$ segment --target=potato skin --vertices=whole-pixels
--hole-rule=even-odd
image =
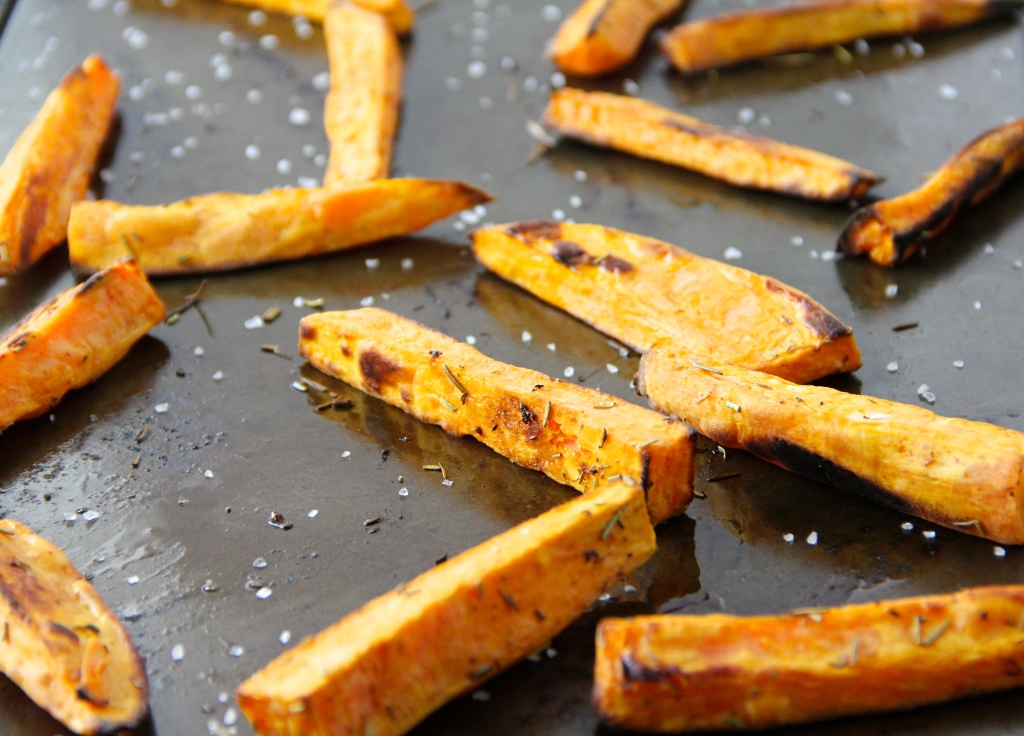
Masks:
[[[78,734],[110,733],[137,725],[148,711],[148,685],[144,665],[130,637],[94,589],[57,548],[11,518],[0,520],[0,670],[13,680],[38,705]]]
[[[474,255],[489,270],[636,350],[666,349],[681,353],[715,354],[720,360],[804,383],[840,371],[855,371],[862,363],[852,330],[808,296],[771,278],[713,260],[702,258],[665,242],[601,226],[543,221],[528,221],[478,229],[472,233]]]
[[[544,123],[560,133],[596,146],[606,147],[687,169],[736,186],[757,189],[811,200],[842,201],[859,198],[882,179],[875,174],[845,161],[819,152],[770,139],[715,126],[644,100],[622,95],[563,88],[554,91],[544,114]]]
[[[550,57],[558,67],[567,73],[579,76],[598,76],[612,72],[633,60],[652,27],[685,5],[688,0],[584,0],[570,16],[563,22],[552,41],[549,53]]]
[[[314,21],[322,22],[333,0],[223,0],[233,4],[257,8],[267,11],[289,16],[302,15]],[[415,21],[415,13],[405,0],[352,0],[358,5],[383,15],[395,32],[401,36],[405,36],[412,32]]]
[[[725,67],[779,54],[816,49],[878,36],[914,34],[951,28],[976,23],[1021,7],[1020,0],[817,0],[776,7],[727,13],[678,25],[663,39],[662,49],[676,68],[683,73],[692,73],[718,67]]]
[[[369,603],[311,639],[286,652],[237,688],[237,700],[259,736],[397,736],[404,733],[442,704],[470,690],[539,649],[592,605],[606,589],[647,560],[656,548],[641,489],[616,482],[560,506],[487,541]]]
[[[624,619],[605,618],[598,627],[594,696],[595,707],[608,725],[634,730],[668,732],[766,728],[864,713],[910,708],[1024,685],[1024,649],[1021,645],[1024,616],[1024,585],[969,589],[958,593],[759,617],[662,615]]]
[[[838,251],[853,255],[868,255],[876,264],[893,267],[903,263],[915,254],[923,244],[945,229],[962,208],[980,203],[1000,187],[1004,181],[1024,168],[1024,117],[987,131],[948,160],[923,186],[902,196],[873,203],[855,213],[839,238]]]
[[[1009,544],[1024,544],[1024,433],[979,422],[941,417],[923,408],[816,386],[799,386],[778,378],[700,358],[697,366],[687,359],[653,351],[644,356],[637,380],[638,392],[648,397],[653,407],[688,422],[701,433],[725,447],[742,448],[763,459],[824,484],[831,485],[880,504],[962,532]]]
[[[17,421],[36,417],[52,409],[68,391],[87,385],[101,376],[122,358],[133,344],[164,318],[166,309],[138,267],[132,261],[122,261],[95,275],[82,284],[63,293],[37,309],[12,328],[0,342],[0,431]]]
[[[518,464],[541,472],[584,493],[617,477],[643,488],[655,523],[682,512],[691,501],[696,439],[691,428],[600,392],[491,359],[470,346],[384,310],[366,308],[357,310],[308,315],[300,323],[299,352],[311,365],[454,435],[471,436]]]
[[[26,269],[65,239],[71,206],[85,197],[92,172],[115,115],[115,107],[120,81],[99,56],[89,56],[82,65],[68,72],[59,85],[47,98],[39,113],[18,139],[0,167],[0,276]]]

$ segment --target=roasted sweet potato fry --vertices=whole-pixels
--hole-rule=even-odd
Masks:
[[[559,482],[585,492],[617,476],[644,489],[655,524],[684,510],[691,500],[695,447],[692,429],[607,394],[493,360],[468,345],[384,310],[370,308],[310,315],[300,322],[299,353],[313,366],[457,436],[470,435],[519,465],[540,471]]]
[[[625,65],[634,58],[652,27],[686,4],[687,0],[586,0],[563,22],[551,44],[550,57],[565,72],[580,76],[597,76],[611,72]]]
[[[17,421],[36,417],[50,410],[68,391],[87,385],[98,378],[122,358],[133,344],[164,318],[166,309],[134,262],[124,260],[97,274],[84,283],[63,293],[36,310],[15,326],[0,342],[0,431]]]
[[[474,252],[481,263],[493,272],[636,350],[665,349],[680,353],[713,354],[720,360],[803,383],[840,371],[855,371],[860,365],[860,354],[851,330],[810,297],[770,278],[692,254],[664,242],[600,226],[540,221],[492,226],[472,233]]]
[[[884,266],[895,266],[904,262],[917,252],[922,244],[944,230],[963,207],[977,204],[994,192],[1009,177],[1024,168],[1024,117],[988,131],[948,160],[922,187],[899,197],[874,203],[859,210],[847,225],[838,242],[839,251],[853,255],[868,255],[874,262]]]
[[[324,186],[330,186],[388,177],[401,97],[403,62],[395,33],[380,15],[343,0],[330,7],[323,22],[332,84],[325,102],[324,122],[331,149],[324,177]]]
[[[148,685],[144,666],[130,637],[90,583],[86,581],[58,548],[33,533],[30,529],[11,519],[2,519],[0,529],[0,669],[37,704],[77,734],[111,733],[138,724],[148,711]]]
[[[229,3],[251,7],[288,16],[302,15],[314,21],[322,22],[333,0],[223,0]],[[405,0],[353,0],[357,5],[383,15],[396,33],[402,36],[408,35],[412,31],[415,21],[415,13]]]
[[[838,158],[789,144],[712,125],[641,99],[621,95],[564,88],[554,91],[544,115],[544,124],[565,135],[598,146],[606,147],[691,170],[736,186],[764,190],[811,200],[840,201],[858,198],[882,179],[877,175]]]
[[[643,731],[670,732],[765,728],[871,712],[906,709],[1024,685],[1024,585],[969,589],[959,593],[820,609],[807,609],[786,615],[744,618],[726,615],[666,615],[602,620],[597,632],[594,702],[603,720],[612,726]]]
[[[18,139],[0,167],[0,276],[26,269],[66,238],[71,205],[85,197],[95,164],[114,117],[119,80],[98,56],[89,56],[82,65],[71,70],[46,100],[40,112]]]
[[[330,736],[345,734],[401,735],[445,702],[473,689],[543,646],[594,603],[606,589],[647,560],[656,548],[641,489],[616,482],[558,507],[489,540],[380,597],[281,656],[239,686],[236,698],[259,736],[281,735]]]
[[[685,73],[733,65],[779,54],[816,49],[878,36],[915,34],[973,24],[1008,12],[1023,5],[1020,0],[819,0],[789,5],[728,13],[679,25],[663,39],[662,48],[676,68]]]
[[[389,179],[321,189],[275,190],[257,195],[226,193],[210,194],[163,206],[131,206],[109,201],[83,202],[73,207],[68,237],[72,266],[86,273],[95,271],[130,254],[148,275],[166,275],[235,269],[334,252],[413,232],[439,219],[490,200],[488,193],[458,182],[414,179]]]
[[[926,409],[876,398],[849,394],[825,387],[796,385],[774,377],[701,358],[681,358],[655,351],[644,356],[637,380],[638,392],[648,397],[655,408],[684,420],[722,446],[745,449],[761,458],[809,478],[950,528],[1008,544],[1024,544],[1024,433],[978,422],[941,417]]]

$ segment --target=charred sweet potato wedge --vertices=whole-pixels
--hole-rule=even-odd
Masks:
[[[951,158],[919,188],[902,196],[873,203],[854,214],[838,241],[838,250],[853,255],[867,255],[877,264],[891,267],[903,263],[917,252],[923,244],[946,228],[962,208],[978,204],[999,188],[1006,179],[1024,169],[1024,117],[995,128],[983,134]]]
[[[820,609],[807,609],[780,616],[740,617],[725,615],[657,615],[625,619],[605,618],[597,630],[594,701],[601,718],[612,726],[640,731],[669,732],[767,728],[864,713],[911,708],[1024,685],[1024,649],[1021,645],[1024,616],[1024,585],[968,589],[958,593]]]
[[[474,254],[489,270],[640,352],[658,348],[680,353],[713,354],[724,362],[774,374],[802,384],[839,371],[854,371],[862,364],[852,330],[808,296],[769,277],[695,255],[667,243],[601,226],[535,221],[480,228],[472,234]]]
[[[522,524],[454,558],[369,603],[311,639],[285,653],[239,686],[236,696],[257,735],[336,736],[340,734],[402,735],[442,704],[470,690],[539,649],[592,605],[605,590],[647,560],[656,548],[641,489],[615,482]]]
[[[77,734],[111,733],[138,724],[148,711],[148,685],[144,666],[130,637],[90,583],[86,581],[58,548],[13,519],[2,519],[0,523],[0,669],[38,705]]]
[[[72,267],[89,274],[123,257],[132,256],[148,275],[168,275],[238,269],[272,262],[326,254],[413,232],[456,212],[490,201],[491,197],[483,191],[458,182],[414,179],[391,179],[320,189],[275,190],[257,195],[226,193],[210,194],[163,206],[131,206],[109,201],[81,202],[73,208],[68,237]]]
[[[1022,6],[1021,0],[819,0],[775,7],[733,12],[681,24],[673,29],[662,41],[663,51],[679,71],[689,73],[738,64],[776,55],[822,48],[871,37],[913,34],[948,29],[975,23],[1007,13]]]
[[[251,7],[283,15],[293,16],[300,15],[322,23],[333,0],[223,0],[229,3]],[[415,21],[415,13],[405,0],[351,0],[360,6],[383,15],[396,33],[402,36],[408,35],[412,31]]]
[[[696,438],[689,427],[603,393],[488,358],[474,348],[385,310],[371,308],[309,315],[300,322],[299,352],[311,365],[456,436],[472,436],[519,465],[539,471],[584,493],[617,477],[644,489],[655,524],[684,510],[691,500]]]
[[[723,447],[742,448],[763,459],[826,485],[831,485],[880,504],[962,532],[1010,544],[1024,544],[1024,433],[983,423],[939,416],[926,409],[866,396],[852,395],[825,387],[796,385],[781,379],[703,359],[678,358],[658,351],[643,356],[636,390],[649,398],[653,407],[682,419]]]
[[[89,56],[82,65],[71,70],[48,97],[39,113],[17,140],[0,167],[0,276],[23,270],[35,262],[66,238],[69,215],[73,204],[84,199],[97,160],[114,118],[119,81],[99,56]]]
[[[763,190],[812,200],[841,201],[859,198],[882,179],[877,175],[843,160],[805,148],[716,126],[637,98],[601,92],[590,92],[564,87],[554,91],[544,114],[544,124],[564,135],[597,146],[610,148],[693,171],[735,186]]]
[[[124,356],[133,344],[165,317],[165,307],[134,262],[124,261],[110,267],[38,308],[19,323],[0,341],[0,431],[17,421],[36,417],[52,409],[68,391],[85,386],[100,377]]]
[[[688,0],[586,0],[563,22],[553,40],[549,52],[551,58],[559,68],[568,73],[580,76],[597,76],[614,71],[634,59],[652,27],[684,6]]]
[[[323,181],[325,186],[388,178],[401,98],[403,62],[395,32],[381,15],[347,1],[331,5],[324,19],[324,30],[328,56],[331,84],[325,103],[324,119],[330,152]]]

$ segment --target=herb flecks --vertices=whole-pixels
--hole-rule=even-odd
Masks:
[[[284,359],[291,360],[291,356],[283,353],[278,345],[265,344],[260,346],[260,351],[271,354]]]
[[[546,427],[550,417],[551,409],[552,404],[549,400],[546,405],[545,412],[543,418],[541,426]]]
[[[165,321],[169,324],[173,324],[170,318],[181,315],[194,306],[198,309],[198,305],[202,297],[203,292],[208,282],[204,279],[200,284],[197,290],[192,294],[185,296],[183,304],[170,311]],[[126,237],[122,235],[122,238]]]
[[[738,404],[730,401],[726,401],[725,403],[728,408],[738,413],[742,412],[742,407]]]
[[[976,519],[968,521],[956,522],[952,523],[954,527],[963,528],[968,528],[975,527],[978,534],[984,536],[984,529],[981,521]]]
[[[422,466],[422,470],[427,471],[440,472],[443,480],[448,480],[447,474],[445,469],[442,464],[438,463],[439,464],[430,464]]]
[[[603,529],[600,535],[600,540],[604,541],[610,536],[616,524],[623,526],[621,523],[621,517],[623,513],[623,509],[619,509],[610,519]]]
[[[655,444],[660,440],[656,439],[653,439],[648,441],[637,446],[637,450],[642,450]]]
[[[615,407],[617,405],[613,400],[608,402],[604,402],[593,407],[595,409],[610,409]]]
[[[453,404],[445,399],[440,397],[438,397],[441,404],[443,405],[452,412],[457,412],[457,407]]]
[[[600,442],[597,449],[602,449],[607,439],[607,429],[602,427],[602,433]]]
[[[689,361],[693,367],[699,370],[705,371],[720,376],[724,375],[722,371],[712,368],[703,365],[692,359],[689,359]]]
[[[921,638],[921,632],[920,625],[924,620],[917,616],[918,624],[917,632],[919,639],[918,644],[923,647],[928,647],[935,643],[949,627],[951,620],[947,619],[942,623],[929,635],[927,637]]]
[[[277,319],[282,313],[280,308],[276,306],[272,306],[263,313],[262,318],[265,323],[270,323]]]
[[[465,387],[461,383],[453,374],[452,372],[446,364],[443,364],[443,369],[447,377],[455,387],[461,394],[460,399],[462,404],[464,405],[469,394]]]

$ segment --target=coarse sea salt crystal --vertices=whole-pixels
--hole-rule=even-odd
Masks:
[[[182,644],[177,644],[172,647],[170,655],[173,661],[181,661],[184,657],[184,648]]]
[[[817,545],[818,541],[818,534],[816,531],[810,533],[807,538],[807,543],[812,546]]]

